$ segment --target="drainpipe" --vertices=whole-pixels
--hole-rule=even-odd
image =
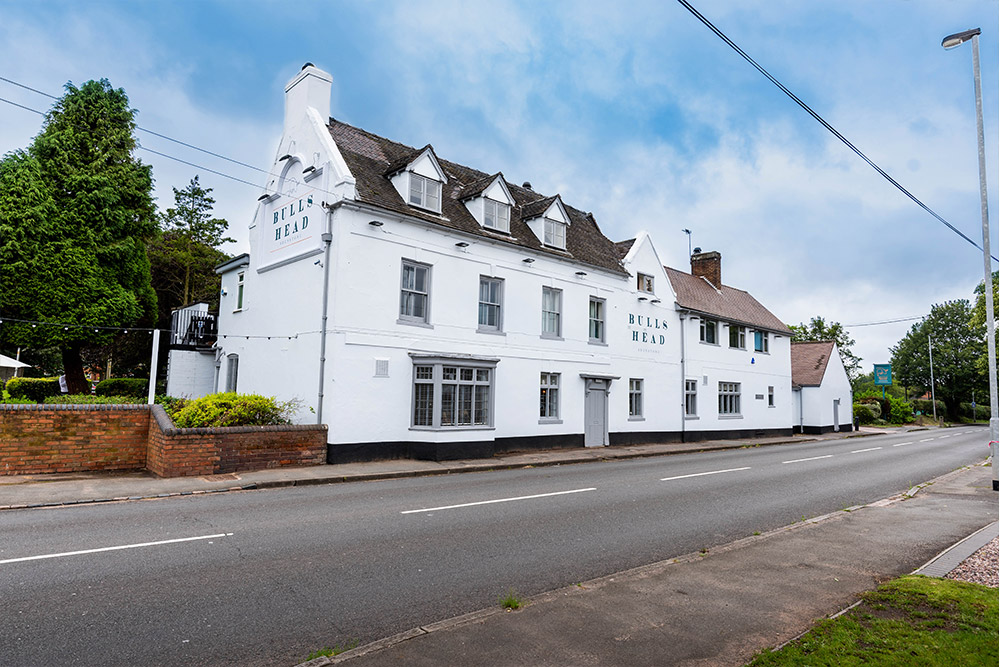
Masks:
[[[316,415],[318,424],[323,425],[324,382],[326,354],[330,265],[330,259],[332,239],[332,207],[327,207],[325,201],[323,206],[327,208],[326,231],[322,234],[321,239],[324,245],[324,262],[323,267],[324,271],[321,316],[318,393]]]
[[[685,335],[686,323],[688,311],[681,311],[680,318],[680,332],[681,354],[680,358],[681,374],[681,439],[681,443],[685,442],[686,430],[686,368]]]

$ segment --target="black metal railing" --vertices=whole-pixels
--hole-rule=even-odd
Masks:
[[[188,309],[179,309],[172,312],[171,341],[172,346],[207,347],[213,345],[217,338],[218,331],[216,314],[203,311]]]

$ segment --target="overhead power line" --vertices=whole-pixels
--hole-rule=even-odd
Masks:
[[[922,319],[927,316],[922,315],[918,316],[900,318],[881,321],[864,323],[843,325],[844,328],[861,327],[873,326],[897,323]]]
[[[909,191],[867,156],[828,122],[787,88],[759,64],[686,0],[677,1],[785,94],[842,142],[877,172],[906,196],[948,228],[982,252],[983,248],[975,241],[962,232],[929,207]],[[998,257],[992,257],[996,262]]]

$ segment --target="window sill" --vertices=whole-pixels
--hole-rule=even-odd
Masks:
[[[748,349],[744,346],[745,347],[738,347],[732,346],[730,345],[728,349],[740,351],[745,351]]]
[[[718,419],[722,420],[733,419],[743,419],[743,415],[739,414],[741,415],[720,415],[719,414]]]
[[[502,336],[506,336],[506,332],[497,329],[493,329],[479,328],[476,333],[491,335]]]
[[[684,418],[686,420],[698,420],[700,416],[694,415],[685,415]]]
[[[589,341],[588,339],[588,344],[598,346],[608,347],[608,343],[605,342],[600,340],[594,339],[590,339]]]
[[[542,333],[540,338],[548,340],[563,341],[564,339],[563,337],[558,335],[548,334]]]
[[[705,345],[717,347],[721,347],[721,343],[714,343],[701,340],[698,342],[703,345]]]
[[[560,419],[556,418],[540,418],[538,422],[540,425],[549,424],[561,424],[564,422]]]
[[[628,419],[629,422],[638,422],[645,421],[645,417],[643,416],[629,416]]]
[[[413,426],[409,427],[409,431],[436,432],[467,431],[490,431],[495,430],[494,426],[479,425],[461,426],[452,426],[447,426],[436,427],[432,426]]]
[[[757,354],[769,355],[770,353],[766,351],[756,350],[755,348],[754,352]]]
[[[233,314],[243,312],[243,308],[237,308],[239,309],[235,309],[231,312],[235,313]]]
[[[412,320],[401,319],[397,319],[396,323],[403,325],[412,326],[430,329],[434,329],[434,326],[424,321]]]

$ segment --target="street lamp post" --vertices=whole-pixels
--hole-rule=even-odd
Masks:
[[[685,229],[680,230],[688,236],[689,253],[689,259],[692,253],[691,248],[691,235],[692,233],[690,229],[685,228]]]
[[[984,295],[986,307],[987,342],[991,415],[990,422],[990,432],[993,479],[992,486],[996,492],[1000,487],[998,476],[998,441],[1000,437],[1000,412],[998,404],[998,382],[995,323],[993,301],[994,294],[991,268],[990,235],[988,219],[987,193],[980,65],[978,37],[982,31],[978,28],[946,36],[942,41],[942,45],[946,50],[972,40],[974,79],[977,122],[983,249],[984,275]]]

